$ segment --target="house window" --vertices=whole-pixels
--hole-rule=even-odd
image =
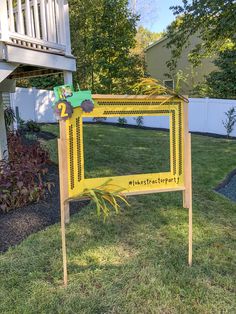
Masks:
[[[164,80],[163,82],[165,87],[166,87],[173,90],[174,88],[174,81],[172,80]]]

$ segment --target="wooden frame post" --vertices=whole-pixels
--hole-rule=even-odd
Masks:
[[[66,189],[65,183],[67,182],[67,178],[64,171],[66,166],[67,169],[67,164],[63,159],[64,156],[66,156],[66,150],[65,139],[61,138],[59,139],[58,140],[58,148],[59,168],[60,189],[60,199],[61,219],[61,225],[62,245],[63,266],[63,274],[64,285],[67,286],[67,264],[66,243],[65,226],[66,220],[65,213],[65,209],[68,209],[67,208],[65,204],[66,197],[65,199],[66,193],[65,187]],[[64,125],[60,123],[60,131],[63,126]]]
[[[189,132],[188,137],[188,149],[189,163],[188,168],[189,166],[189,249],[188,260],[189,266],[192,266],[192,228],[192,173],[191,154],[191,135]]]
[[[66,125],[66,121],[60,120],[59,124],[60,132],[60,139],[58,139],[58,150],[59,168],[60,190],[60,198],[61,220],[61,224],[62,244],[63,266],[63,277],[64,285],[67,286],[68,278],[67,267],[67,263],[66,242],[65,227],[66,223],[69,223],[70,216],[69,209],[69,202],[67,201],[68,197],[68,171],[67,148],[67,142]],[[64,80],[65,84],[72,84],[72,72],[64,71]]]
[[[66,191],[66,195],[64,195],[64,199],[67,199],[68,197],[68,169],[64,167],[63,170],[64,175],[63,179],[64,189]],[[66,144],[66,122],[62,120],[60,122],[60,137],[63,141],[64,139],[64,147]],[[70,218],[69,203],[70,202],[64,202],[63,207],[64,207],[65,223],[69,223]],[[73,84],[72,72],[66,71],[64,71],[64,84]],[[63,163],[64,164],[65,164],[67,168],[68,163],[67,158],[67,152],[65,147]]]
[[[60,153],[63,157],[63,161],[59,159],[59,166],[60,184],[60,188],[61,200],[64,202],[60,205],[64,208],[62,209],[61,207],[61,212],[64,216],[65,223],[69,223],[70,217],[69,206],[69,202],[64,201],[69,198],[68,197],[68,165],[67,156],[66,135],[66,121],[61,120],[59,123],[60,129],[60,139],[58,143],[58,151],[60,156]]]
[[[184,157],[185,155],[184,167],[185,179],[184,177],[185,183],[185,189],[183,192],[183,207],[188,209],[189,211],[189,228],[188,235],[189,239],[188,244],[189,242],[188,258],[188,262],[189,266],[192,266],[192,174],[191,153],[191,134],[189,133],[188,118],[188,105],[185,101],[184,104]]]

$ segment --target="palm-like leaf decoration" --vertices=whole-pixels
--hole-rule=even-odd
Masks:
[[[123,194],[122,193],[125,189],[111,183],[112,179],[108,179],[105,183],[95,188],[90,189],[86,188],[82,193],[79,194],[74,198],[89,199],[96,205],[96,211],[99,218],[102,214],[104,219],[104,220],[108,217],[112,210],[114,210],[117,214],[120,212],[121,206],[119,203],[122,202],[127,205],[130,206],[130,205]]]
[[[148,78],[143,78],[135,85],[135,89],[137,92],[138,93],[147,95],[151,96],[158,95],[166,95],[171,96],[167,99],[169,100],[174,97],[178,97],[188,102],[188,100],[184,97],[180,95],[178,95],[175,91],[170,89],[167,87],[162,85],[161,81],[158,80],[150,77]]]
[[[172,95],[173,93],[173,91],[169,90],[167,87],[163,86],[159,80],[152,78],[143,78],[136,84],[135,89],[136,89],[138,93],[149,95],[167,95],[165,94]]]

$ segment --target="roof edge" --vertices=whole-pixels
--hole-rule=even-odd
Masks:
[[[145,52],[154,46],[155,46],[160,43],[166,40],[167,39],[169,38],[166,36],[165,36],[161,38],[151,44],[146,48],[144,49],[144,53]]]

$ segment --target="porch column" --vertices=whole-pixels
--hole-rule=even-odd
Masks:
[[[5,156],[7,159],[8,155],[7,138],[5,123],[4,115],[3,100],[2,94],[0,91],[0,160],[2,160]]]

